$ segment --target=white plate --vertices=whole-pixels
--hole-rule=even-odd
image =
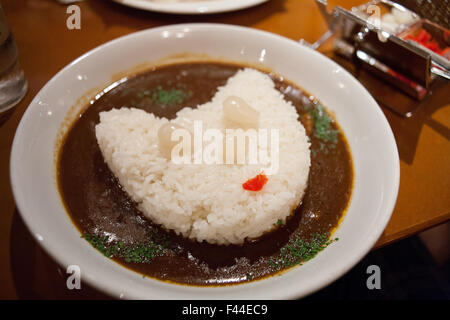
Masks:
[[[16,131],[11,154],[11,178],[13,191],[19,211],[33,236],[47,252],[63,266],[77,265],[81,268],[82,279],[114,297],[160,299],[261,299],[301,297],[321,288],[341,276],[358,262],[373,246],[385,228],[395,205],[399,183],[399,162],[396,144],[390,126],[376,102],[355,78],[334,62],[317,52],[278,35],[243,27],[213,24],[187,24],[162,27],[131,34],[107,43],[81,56],[58,73],[45,85],[29,105]],[[340,238],[310,261],[278,276],[243,284],[224,287],[194,287],[172,284],[149,278],[145,278],[105,257],[84,240],[67,215],[58,192],[55,179],[55,146],[62,123],[79,99],[100,86],[105,89],[111,82],[113,75],[126,72],[134,67],[172,55],[188,52],[207,55],[243,63],[261,64],[299,85],[319,99],[336,117],[349,142],[354,164],[354,188],[348,211],[334,235]]]
[[[159,0],[112,0],[114,1],[128,6],[146,10],[159,12],[179,14],[209,14],[232,11],[243,9],[250,7],[269,1],[270,0],[206,0],[200,1],[178,2],[166,2]]]

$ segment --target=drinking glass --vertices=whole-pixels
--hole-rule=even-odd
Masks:
[[[18,54],[17,47],[8,25],[1,4],[0,6],[0,114],[10,109],[20,101],[24,96],[27,90],[27,82],[25,78],[24,73],[18,61]]]

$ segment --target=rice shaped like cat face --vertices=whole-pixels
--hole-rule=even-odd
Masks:
[[[97,140],[105,161],[131,199],[135,201],[143,214],[152,221],[183,236],[200,242],[205,241],[215,244],[241,244],[247,239],[256,238],[271,230],[284,221],[300,203],[307,185],[310,163],[309,142],[295,108],[275,89],[273,81],[265,74],[252,69],[245,69],[230,78],[225,86],[219,88],[212,100],[195,108],[185,108],[179,111],[176,118],[170,121],[139,109],[129,108],[114,109],[100,113],[100,122],[95,128]],[[244,188],[245,183],[262,174],[268,179],[259,189]],[[230,96],[244,106],[230,107]],[[254,117],[258,119],[240,119],[240,115]]]

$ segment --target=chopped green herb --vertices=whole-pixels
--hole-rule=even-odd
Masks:
[[[251,274],[247,274],[247,280],[251,281],[252,279],[253,281],[253,275]]]
[[[167,247],[168,243],[164,238],[162,243],[158,243],[153,240],[151,240],[145,243],[124,244],[122,241],[118,242],[109,241],[108,237],[104,236],[102,237],[95,234],[88,234],[86,233],[81,236],[108,258],[123,258],[126,262],[141,263],[148,263],[154,258],[163,254],[163,249]]]
[[[308,241],[302,238],[297,237],[289,240],[289,241],[285,246],[281,248],[279,258],[269,260],[268,262],[271,267],[277,270],[288,268],[301,264],[313,258],[322,250],[337,239],[329,239],[329,233],[323,234],[315,234],[312,239]]]
[[[180,104],[184,102],[188,98],[192,95],[192,92],[178,89],[169,89],[167,90],[162,88],[162,86],[158,86],[155,88],[150,90],[148,89],[143,90],[137,93],[137,98],[142,99],[140,104],[150,101],[154,103],[157,103],[163,106],[167,106],[171,105]]]
[[[277,225],[280,226],[283,224],[282,220],[280,219],[277,220]]]
[[[319,147],[320,145],[319,149],[320,151],[326,154],[328,153],[327,145],[325,143],[321,142],[320,142]]]
[[[337,143],[337,139],[339,131],[334,129],[333,129],[331,125],[333,121],[331,117],[329,116],[321,105],[317,105],[317,106],[309,111],[309,113],[312,118],[314,122],[314,136],[324,142],[334,143],[333,144]]]

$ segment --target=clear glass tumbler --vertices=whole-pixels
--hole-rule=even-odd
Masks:
[[[14,107],[24,96],[27,90],[27,82],[25,78],[24,73],[18,61],[18,54],[17,47],[8,25],[1,4],[0,7],[0,114]]]

